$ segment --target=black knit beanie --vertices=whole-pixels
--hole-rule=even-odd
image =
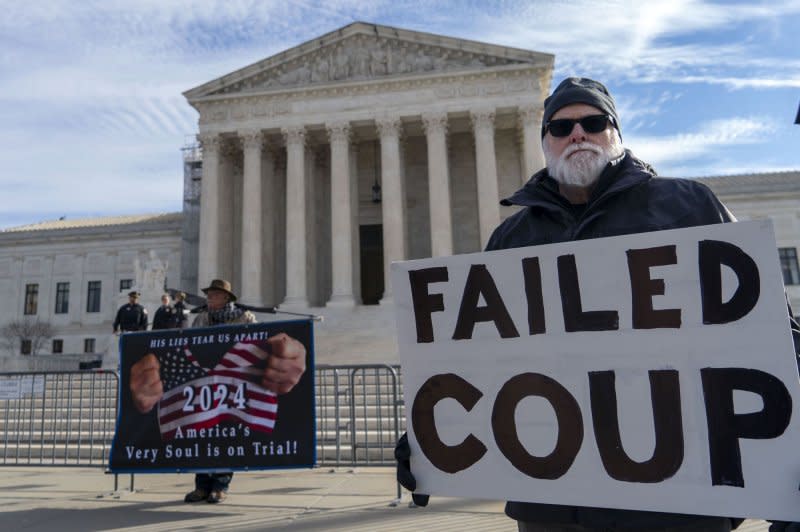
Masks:
[[[615,126],[621,136],[621,131],[613,97],[602,83],[588,78],[569,77],[562,81],[545,101],[541,132],[542,138],[546,134],[545,126],[556,111],[568,105],[576,103],[583,103],[595,107],[612,117]]]

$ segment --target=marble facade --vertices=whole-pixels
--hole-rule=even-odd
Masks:
[[[168,213],[49,221],[0,231],[0,296],[4,304],[0,307],[0,325],[20,320],[39,320],[51,324],[56,332],[52,339],[62,341],[63,353],[100,355],[116,347],[117,337],[112,335],[112,324],[119,306],[127,302],[127,293],[134,288],[160,294],[165,282],[172,288],[180,277],[180,242],[183,213]],[[34,312],[26,315],[26,290],[27,286],[36,286]],[[140,302],[148,308],[151,319],[160,302],[156,295]],[[97,306],[92,309],[88,303],[88,288],[93,282],[98,290]],[[67,289],[63,306],[59,307],[59,284]],[[52,353],[52,341],[48,340],[43,349],[44,353]],[[6,349],[0,349],[0,357],[11,355]],[[88,339],[95,348],[86,352]],[[156,262],[164,271],[156,271]]]

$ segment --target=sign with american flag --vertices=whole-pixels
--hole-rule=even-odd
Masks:
[[[311,320],[286,321],[189,329],[176,329],[124,334],[120,341],[120,394],[118,423],[110,458],[110,469],[115,472],[222,471],[287,467],[312,467],[315,461],[315,429],[313,375],[313,334]],[[306,371],[289,393],[278,395],[265,387],[263,379],[273,353],[269,339],[281,332],[300,342],[306,350]]]
[[[188,348],[179,348],[166,354],[160,367],[160,371],[165,393],[159,404],[159,421],[162,438],[168,440],[174,438],[176,434],[190,429],[199,429],[214,426],[223,420],[241,420],[253,430],[268,433],[272,433],[277,415],[278,400],[276,394],[259,386],[268,355],[263,341],[238,342],[225,353],[216,366],[210,369],[204,368],[197,362]]]

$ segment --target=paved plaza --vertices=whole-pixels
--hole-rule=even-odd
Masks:
[[[105,475],[99,468],[2,467],[0,471],[0,530],[76,532],[81,531],[159,531],[198,530],[363,531],[516,531],[516,524],[503,514],[503,502],[434,497],[427,508],[410,508],[408,494],[397,504],[393,468],[380,468],[288,470],[236,474],[228,500],[218,506],[206,503],[185,504],[182,496],[192,488],[193,475],[187,474],[137,475],[134,479],[134,491],[130,491],[130,475],[121,475],[115,492],[113,475]],[[746,532],[767,531],[766,522],[748,521],[738,529]]]

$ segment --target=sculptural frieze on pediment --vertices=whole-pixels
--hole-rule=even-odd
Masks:
[[[394,39],[357,35],[298,57],[262,71],[238,82],[226,86],[214,94],[225,94],[307,86],[327,83],[376,79],[389,76],[474,70],[479,68],[518,64],[522,61],[486,54]]]

